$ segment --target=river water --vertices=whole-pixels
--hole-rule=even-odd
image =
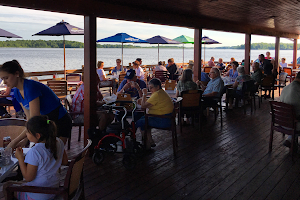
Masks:
[[[13,59],[18,60],[24,69],[25,72],[42,71],[59,70],[63,70],[63,49],[59,48],[0,48],[0,64]],[[156,48],[135,48],[137,49],[126,48],[123,55],[124,61],[124,65],[128,65],[129,62],[133,62],[137,58],[143,58],[143,64],[157,64],[158,56],[158,52]],[[242,61],[244,58],[244,50],[222,49],[205,49],[205,60],[208,61],[212,55],[217,59],[222,57],[224,61],[229,61],[232,56],[238,61]],[[104,67],[110,67],[115,65],[115,60],[122,57],[120,48],[97,48],[97,60],[105,61]],[[66,51],[66,69],[79,69],[84,63],[84,49],[74,49],[68,48]],[[182,49],[165,49],[161,48],[159,54],[160,61],[166,61],[170,58],[174,58],[175,62],[182,63],[183,57],[183,53]],[[280,58],[285,57],[288,64],[292,62],[293,50],[280,50]],[[194,59],[194,49],[184,49],[184,61],[187,62]],[[251,50],[251,60],[255,60],[259,54],[265,54],[267,50]],[[272,56],[274,56],[275,52],[274,50],[270,50]]]

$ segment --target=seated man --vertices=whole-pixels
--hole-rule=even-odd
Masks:
[[[213,57],[212,56],[209,62],[208,60],[208,66],[210,67],[214,67],[215,65],[214,60],[216,59]]]
[[[210,81],[209,81],[207,86],[204,86],[201,82],[197,81],[197,84],[200,85],[201,89],[204,91],[202,96],[204,101],[203,104],[204,105],[203,108],[210,107],[216,105],[218,101],[217,97],[218,98],[222,95],[222,91],[224,86],[224,83],[222,79],[221,78],[219,69],[215,67],[213,67],[210,71],[209,75],[211,79]]]
[[[122,81],[117,91],[117,94],[122,93],[126,93],[131,95],[131,97],[135,97],[139,98],[142,97],[142,89],[145,88],[146,88],[146,84],[144,81],[137,78],[136,74],[134,69],[129,69],[126,73],[125,79]]]
[[[221,71],[225,70],[226,66],[223,62],[223,59],[221,58],[219,58],[219,61],[216,66],[218,67],[220,71]]]
[[[177,80],[178,76],[177,74],[176,76],[176,74],[178,70],[177,65],[175,63],[173,58],[169,58],[171,59],[168,59],[168,63],[167,67],[166,67],[169,73],[170,74],[169,79],[173,80]]]
[[[251,77],[255,82],[256,86],[257,85],[261,84],[263,77],[263,76],[262,72],[259,67],[259,63],[255,62],[254,62],[252,66],[254,72],[251,76]]]
[[[288,85],[283,88],[280,98],[280,101],[294,106],[296,117],[298,119],[300,119],[300,73],[297,73],[297,75],[294,81]],[[282,144],[290,148],[291,146],[291,144],[292,136],[288,136],[287,140]],[[296,126],[296,130],[299,131],[300,131],[300,123],[298,122]],[[298,141],[297,138],[296,141]],[[297,144],[296,147],[298,146]]]

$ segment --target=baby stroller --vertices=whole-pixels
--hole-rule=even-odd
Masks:
[[[101,106],[105,109],[109,109],[109,112],[124,110],[124,114],[122,117],[121,122],[117,122],[109,125],[106,130],[106,134],[100,139],[98,143],[94,148],[94,153],[92,157],[93,162],[97,165],[100,165],[104,160],[105,154],[109,153],[110,154],[114,154],[117,150],[117,144],[120,140],[122,144],[123,164],[126,169],[133,169],[136,164],[136,156],[141,156],[143,152],[143,146],[138,142],[136,140],[134,117],[134,112],[136,109],[136,102],[129,102],[134,104],[131,112],[132,116],[132,120],[131,127],[125,118],[127,114],[127,110],[125,106],[116,106],[116,104],[109,105],[107,104]]]

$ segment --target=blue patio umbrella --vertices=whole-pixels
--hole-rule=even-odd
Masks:
[[[98,40],[96,41],[99,42],[108,42],[106,43],[115,42],[122,43],[122,67],[123,65],[123,43],[148,43],[147,41],[131,36],[125,33],[117,33],[116,35],[105,38]]]
[[[0,37],[13,38],[22,38],[19,36],[14,34],[0,28]]]
[[[204,44],[204,60],[203,64],[205,64],[205,44],[222,44],[220,43],[219,42],[212,39],[206,36],[205,36],[203,37],[202,38],[202,44]]]
[[[65,54],[65,35],[84,35],[84,29],[79,28],[72,25],[71,25],[63,20],[62,21],[51,27],[35,34],[33,36],[41,35],[42,36],[63,36],[64,52],[64,77],[66,81],[66,73]]]
[[[158,44],[158,63],[159,61],[159,44],[182,44],[182,43],[168,38],[158,35],[156,36],[155,36],[146,40],[147,41],[151,44]]]

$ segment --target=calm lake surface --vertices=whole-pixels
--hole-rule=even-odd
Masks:
[[[0,64],[13,59],[18,60],[26,72],[38,71],[61,70],[63,69],[63,49],[59,48],[0,48]],[[133,62],[137,58],[143,58],[143,64],[157,64],[158,56],[158,52],[156,48],[138,48],[136,49],[124,49],[123,51],[124,65],[128,65],[129,62]],[[212,55],[217,59],[222,57],[224,61],[229,61],[232,56],[238,61],[242,61],[244,58],[244,50],[222,49],[205,49],[205,60],[208,61]],[[122,57],[120,48],[97,48],[97,60],[104,61],[106,67],[115,66],[115,60]],[[84,63],[84,49],[71,49],[69,47],[66,51],[66,69],[79,69]],[[161,61],[166,61],[170,58],[174,58],[176,63],[182,63],[183,57],[183,53],[182,49],[162,49],[161,47],[159,57]],[[280,58],[285,57],[288,64],[292,62],[293,50],[280,50]],[[194,59],[194,49],[185,49],[184,54],[184,61],[187,62]],[[255,60],[259,54],[265,54],[267,50],[251,50],[251,60]],[[270,50],[272,58],[275,54],[275,50]],[[300,51],[298,51],[298,55],[300,55]]]

